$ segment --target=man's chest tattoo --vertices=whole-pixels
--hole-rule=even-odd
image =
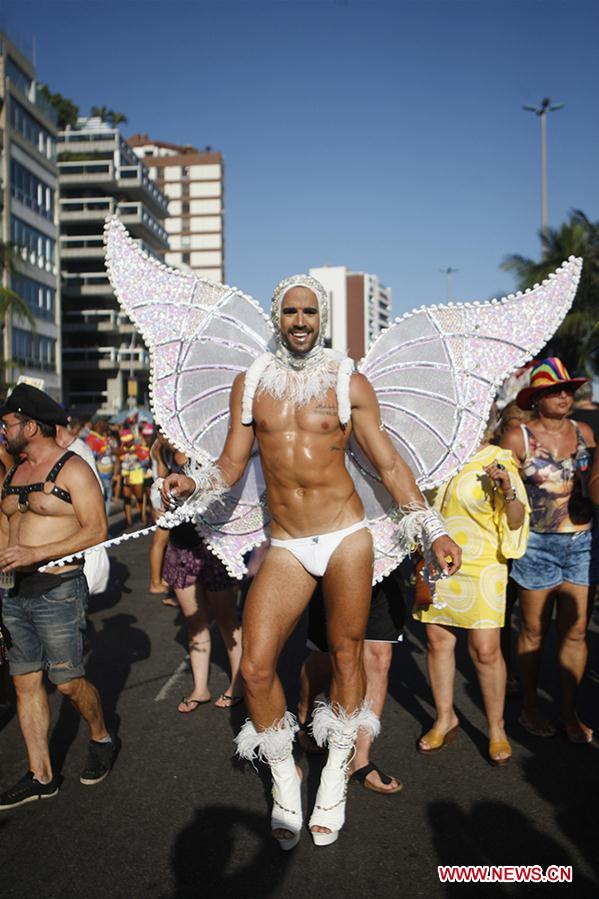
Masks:
[[[313,411],[315,414],[338,418],[338,411],[336,406],[332,405],[331,406],[319,405]]]

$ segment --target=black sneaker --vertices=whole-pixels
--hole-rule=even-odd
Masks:
[[[33,773],[29,770],[14,786],[0,795],[0,810],[5,810],[39,799],[47,799],[56,796],[59,792],[59,780],[56,774],[48,784],[44,784],[34,779]]]
[[[90,740],[88,744],[88,753],[86,763],[80,774],[80,783],[84,785],[94,785],[100,782],[106,778],[110,772],[116,756],[117,747],[115,735],[110,733],[110,742],[101,742]]]

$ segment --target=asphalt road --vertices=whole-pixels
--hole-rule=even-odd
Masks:
[[[180,614],[147,593],[147,539],[124,544],[113,555],[110,591],[90,602],[88,675],[101,691],[108,721],[122,739],[122,748],[110,778],[95,787],[80,786],[77,775],[85,756],[87,732],[72,709],[55,691],[51,696],[53,720],[51,744],[54,763],[65,779],[56,799],[30,804],[0,815],[0,896],[22,899],[174,899],[178,897],[291,897],[452,896],[464,886],[439,883],[438,864],[573,865],[575,896],[599,896],[598,804],[599,758],[596,745],[573,746],[560,736],[546,741],[528,736],[517,724],[518,703],[509,702],[505,718],[515,754],[508,768],[494,769],[485,762],[484,717],[471,663],[460,654],[455,703],[462,725],[458,742],[439,755],[425,759],[415,751],[416,738],[430,725],[432,709],[420,625],[411,625],[403,645],[396,647],[389,696],[373,758],[385,770],[399,776],[406,786],[400,794],[384,798],[352,785],[349,790],[348,822],[335,846],[315,848],[306,830],[294,852],[283,854],[269,836],[267,817],[268,786],[264,774],[232,759],[232,738],[245,717],[243,708],[228,712],[205,705],[186,717],[176,713],[177,702],[191,684],[186,665]],[[0,724],[0,789],[12,785],[26,770],[25,756],[15,715]],[[580,705],[589,723],[599,730],[599,630],[596,617],[591,634],[591,659]],[[303,641],[301,631],[292,640],[281,663],[291,708],[296,702]],[[478,885],[477,893],[512,896],[553,894],[557,886]],[[225,688],[224,651],[217,636],[211,669],[211,689],[214,697]],[[307,798],[313,804],[321,760],[302,756]],[[545,674],[547,709],[553,712],[554,672],[548,663]]]

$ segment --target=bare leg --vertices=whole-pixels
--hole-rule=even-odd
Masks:
[[[454,709],[453,700],[455,672],[455,649],[457,638],[454,630],[443,625],[433,624],[426,624],[425,629],[427,640],[427,667],[436,710],[436,717],[432,729],[443,736],[459,723]],[[430,751],[431,746],[426,739],[420,739],[419,748],[424,752]]]
[[[363,664],[364,638],[371,600],[373,552],[371,533],[365,528],[346,537],[333,554],[323,579],[323,590],[327,620],[327,635],[332,667],[331,702],[341,707],[349,714],[356,710],[362,703],[366,693],[366,681]]]
[[[83,677],[79,677],[65,683],[58,684],[57,689],[68,698],[89,726],[91,740],[99,741],[109,735],[104,720],[100,697],[96,688]]]
[[[314,590],[315,580],[286,549],[278,547],[271,547],[254,579],[246,601],[243,622],[243,650],[240,669],[245,685],[246,705],[256,730],[265,730],[282,720],[286,710],[286,699],[276,668],[279,655],[307,605]],[[273,835],[276,839],[283,840],[292,838],[292,832],[281,828],[274,828]]]
[[[50,712],[46,690],[44,686],[42,671],[13,676],[16,694],[18,719],[25,743],[28,759],[29,769],[40,782],[47,783],[52,779],[53,773],[49,755],[48,736],[50,721]]]
[[[372,709],[377,716],[381,718],[387,693],[388,681],[388,674],[392,659],[393,643],[366,640],[364,644],[364,666],[366,677],[366,698],[370,703]],[[352,773],[367,765],[370,760],[370,752],[372,744],[372,738],[366,731],[359,731],[356,742],[354,758],[347,769]],[[382,782],[378,772],[373,771],[368,774],[366,779],[380,790],[393,792],[399,786],[396,778],[390,776],[390,783],[386,784]]]
[[[314,707],[314,703],[317,696],[326,689],[331,671],[330,659],[328,652],[311,651],[302,666],[300,673],[300,696],[298,702],[298,720],[302,725],[309,719]]]
[[[176,596],[184,616],[188,630],[190,662],[194,686],[192,692],[187,699],[202,702],[210,699],[208,683],[211,644],[209,611],[206,599],[201,586],[197,583],[189,587],[175,589]],[[197,706],[194,702],[191,706],[183,700],[178,706],[178,710],[183,713],[193,711]]]
[[[217,623],[227,652],[231,673],[231,680],[224,694],[233,697],[242,696],[243,687],[239,671],[242,648],[242,635],[241,626],[237,612],[237,605],[238,591],[234,589],[229,589],[217,592],[208,592],[207,597],[213,616]],[[214,703],[218,707],[229,707],[233,703],[219,699]]]
[[[124,510],[126,521],[127,527],[130,527],[132,523],[132,515],[131,504],[132,494],[131,489],[127,482],[123,482],[123,486],[122,490],[123,494]]]
[[[551,736],[554,732],[554,727],[540,711],[537,692],[538,679],[542,655],[543,641],[550,624],[552,608],[556,592],[556,587],[549,590],[528,590],[520,588],[521,629],[518,638],[517,651],[523,691],[523,719],[542,735]]]
[[[315,580],[286,549],[271,546],[252,584],[246,602],[243,621],[243,650],[241,662],[241,672],[245,685],[246,702],[250,716],[257,730],[267,729],[282,718],[286,709],[286,700],[276,669],[278,658],[283,647],[295,627],[308,603],[315,587]]]
[[[149,556],[150,578],[150,583],[149,592],[159,594],[166,592],[166,588],[162,579],[162,568],[166,549],[168,545],[170,533],[168,529],[158,528],[153,535]]]
[[[366,694],[366,679],[363,666],[364,636],[371,602],[373,553],[372,536],[366,528],[347,536],[333,554],[323,579],[323,591],[327,621],[327,634],[332,670],[330,697],[333,709],[337,707],[349,715],[361,707]],[[333,745],[329,736],[329,753],[322,774],[310,828],[313,834],[329,835],[338,833],[338,826],[330,827],[315,822],[327,819],[327,813],[320,797],[324,789],[324,795],[333,797],[333,804],[339,806],[339,827],[343,823],[345,802],[334,798],[339,791],[339,771],[347,772],[347,756]],[[339,769],[340,754],[343,758]]]
[[[506,678],[506,668],[500,647],[500,628],[485,629],[468,631],[468,646],[470,655],[476,668],[488,722],[489,737],[490,741],[501,740],[507,741],[503,720]],[[511,753],[502,751],[494,755],[494,760],[499,761],[509,757]]]
[[[569,583],[562,583],[557,601],[556,623],[558,638],[558,662],[562,685],[561,706],[561,719],[569,738],[583,742],[591,742],[593,735],[593,730],[580,721],[576,712],[576,699],[578,688],[584,674],[588,652],[586,637],[590,600],[594,593],[595,588]]]

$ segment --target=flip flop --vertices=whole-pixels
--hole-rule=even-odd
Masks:
[[[178,708],[177,711],[181,714],[189,714],[197,710],[200,705],[206,704],[210,702],[211,698],[204,700],[199,700],[191,698],[182,697],[180,704],[183,703],[188,706],[194,706],[191,708],[189,708],[185,711]]]
[[[389,790],[383,789],[373,784],[366,779],[369,773],[376,772],[383,784],[391,784],[392,778],[382,772],[375,763],[369,762],[368,764],[352,773],[349,779],[351,782],[358,783],[366,789],[380,794],[389,795],[395,794],[402,790],[403,785],[398,778],[394,778],[397,782],[397,786]]]
[[[489,763],[493,766],[498,767],[507,765],[510,761],[512,754],[512,749],[511,745],[507,739],[502,739],[498,740],[489,740],[488,753]],[[506,757],[502,758],[496,758],[501,753],[507,753]]]
[[[228,709],[232,708],[236,706],[242,702],[244,698],[243,696],[236,696],[222,693],[213,704],[215,708]],[[227,705],[216,705],[221,699],[228,703]]]
[[[518,717],[518,722],[523,729],[528,733],[534,736],[545,738],[550,738],[555,736],[557,731],[554,725],[548,721],[545,728],[537,726],[529,720],[523,712]]]

